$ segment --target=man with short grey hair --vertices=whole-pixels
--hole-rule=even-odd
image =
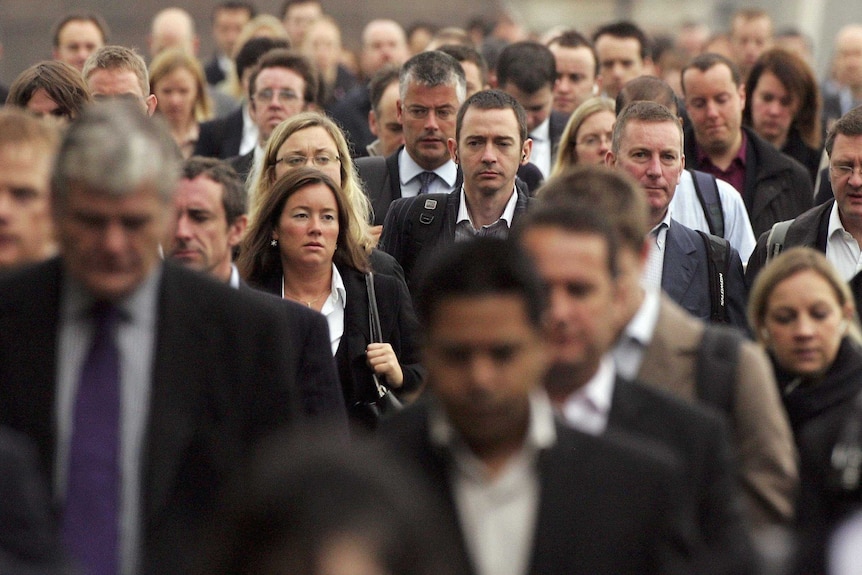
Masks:
[[[454,138],[457,111],[466,98],[466,80],[462,66],[452,57],[437,50],[417,54],[402,66],[399,78],[399,99],[397,103],[397,119],[402,125],[405,145],[396,152],[385,158],[375,157],[358,159],[356,163],[360,176],[366,184],[366,191],[372,203],[375,225],[383,224],[390,203],[399,198],[437,192],[450,192],[460,187],[462,177],[457,165],[449,155],[448,140]]]
[[[299,358],[312,345],[325,347],[329,340],[298,342],[278,303],[249,296],[160,259],[159,240],[164,236],[171,196],[178,179],[180,162],[165,124],[142,115],[135,103],[116,101],[90,106],[68,130],[57,156],[51,186],[61,256],[0,279],[0,422],[36,439],[42,468],[49,473],[53,498],[61,508],[62,535],[67,551],[84,572],[127,575],[189,572],[221,489],[243,462],[254,440],[295,419]]]

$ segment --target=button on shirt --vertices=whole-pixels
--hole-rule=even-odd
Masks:
[[[417,196],[421,187],[420,174],[427,171],[416,163],[403,147],[398,157],[401,192],[402,197],[413,197]],[[457,177],[458,166],[451,159],[433,171],[437,176],[431,184],[427,193],[448,193],[454,190]]]
[[[592,435],[599,436],[605,431],[610,410],[615,376],[614,359],[609,355],[604,355],[597,371],[587,384],[574,392],[567,397],[561,408],[563,418],[571,427]]]
[[[857,241],[844,227],[841,221],[837,202],[832,205],[828,226],[826,253],[826,257],[836,268],[844,279],[848,281],[854,277],[862,268],[862,252]]]
[[[467,550],[476,568],[477,575],[525,575],[529,567],[540,497],[540,485],[537,467],[537,459],[540,451],[553,445],[556,440],[553,411],[549,400],[543,391],[537,390],[530,395],[530,421],[524,443],[520,451],[509,459],[504,468],[496,476],[492,476],[485,465],[462,441],[438,405],[433,404],[430,414],[430,438],[432,443],[447,450],[452,457],[450,482]]]
[[[462,186],[460,193],[459,209],[456,221],[455,238],[455,242],[468,240],[477,237],[492,237],[502,239],[506,238],[512,223],[517,203],[517,193],[514,188],[510,198],[505,207],[500,219],[493,223],[485,226],[477,230],[473,223],[467,207],[466,196]]]

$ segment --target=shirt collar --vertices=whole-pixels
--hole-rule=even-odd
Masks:
[[[573,392],[566,400],[563,409],[565,412],[566,406],[569,402],[575,402],[587,399],[598,412],[606,416],[610,410],[616,372],[612,356],[606,353],[602,358],[596,372],[590,380],[583,386]]]
[[[550,114],[542,123],[535,127],[533,131],[529,135],[530,138],[535,141],[546,141],[550,140],[549,125]]]
[[[556,432],[553,408],[547,395],[543,389],[539,388],[530,392],[528,399],[529,403],[530,419],[524,443],[523,448],[536,450],[550,448],[556,441]],[[446,448],[451,451],[467,450],[468,448],[460,437],[458,430],[453,426],[439,400],[433,397],[429,404],[429,430],[430,440],[433,445]]]
[[[432,171],[445,182],[450,188],[454,186],[457,178],[457,165],[450,159],[435,170],[426,170],[417,164],[407,151],[406,148],[402,148],[399,154],[399,166],[400,184],[405,185],[423,172],[428,171]]]
[[[508,201],[500,218],[506,221],[508,227],[511,228],[518,197],[517,189],[513,187],[513,192]],[[456,225],[463,221],[467,221],[476,229],[469,214],[466,203],[466,197],[463,184],[460,191],[459,209],[456,221]]]
[[[746,167],[747,147],[747,136],[746,131],[740,128],[741,136],[741,145],[735,157],[733,158],[732,163],[737,162],[743,167]],[[707,164],[713,166],[712,161],[703,148],[695,143],[697,160],[699,165]]]
[[[336,303],[345,309],[347,304],[346,299],[346,288],[343,279],[334,263],[332,265],[332,288],[330,297],[334,303]]]
[[[238,269],[235,264],[231,263],[231,272],[228,284],[231,288],[238,289],[240,286],[240,278],[239,274]]]
[[[846,231],[840,218],[840,214],[838,208],[838,202],[834,202],[830,211],[830,215],[828,224],[827,237],[832,238],[835,233],[839,233],[843,235]]]
[[[142,325],[155,325],[158,291],[162,275],[162,264],[159,262],[140,285],[131,293],[124,298],[112,303],[120,312],[121,317]],[[86,317],[96,302],[95,298],[76,280],[66,272],[63,277],[61,315],[65,319],[78,319]]]
[[[628,337],[645,347],[649,345],[652,339],[658,319],[660,305],[660,291],[653,288],[644,288],[644,296],[640,306],[635,314],[626,326],[624,330],[624,336]]]

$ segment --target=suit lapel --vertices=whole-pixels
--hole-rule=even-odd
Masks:
[[[678,222],[673,221],[667,231],[661,286],[664,291],[669,294],[674,301],[684,301],[686,293],[688,292],[698,267],[697,249],[693,242],[691,237],[682,230]]]

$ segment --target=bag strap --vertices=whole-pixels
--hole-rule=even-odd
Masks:
[[[767,246],[766,261],[768,262],[782,251],[787,232],[795,220],[787,220],[785,221],[777,222],[771,228],[767,238]]]
[[[370,340],[373,344],[382,342],[382,331],[379,318],[379,313],[374,285],[373,272],[367,272],[365,276],[366,290],[368,298]],[[378,377],[372,370],[372,378],[378,391],[378,397],[382,397],[387,393],[388,389],[385,382],[385,377]]]
[[[706,218],[710,233],[719,237],[725,237],[724,217],[716,178],[710,174],[695,170],[691,170],[695,191],[703,209]]]
[[[733,412],[735,400],[734,392],[739,350],[743,340],[742,336],[733,329],[725,326],[707,324],[705,328],[698,353],[696,387],[698,398],[703,401],[717,408],[724,413],[729,415]]]
[[[711,308],[710,320],[719,323],[729,323],[727,310],[726,289],[726,279],[729,273],[730,261],[730,243],[725,239],[697,230],[706,245]]]
[[[407,276],[411,276],[417,258],[422,251],[424,245],[429,241],[433,241],[441,236],[444,224],[448,193],[431,193],[417,196],[412,201],[408,209],[407,218],[409,234],[409,242],[405,245],[404,260],[400,262]]]

